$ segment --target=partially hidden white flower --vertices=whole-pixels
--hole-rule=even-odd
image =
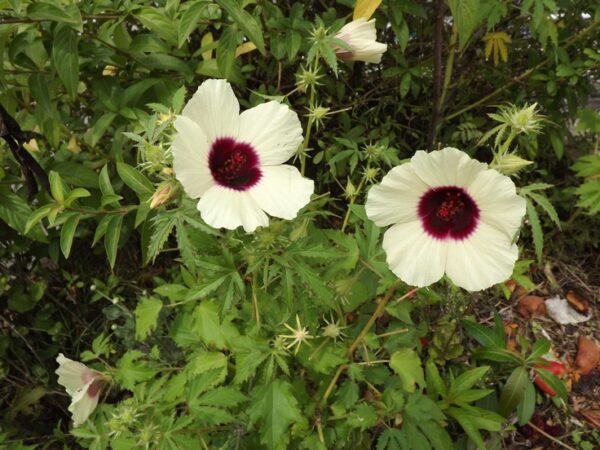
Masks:
[[[108,379],[101,373],[88,367],[82,363],[66,358],[61,352],[56,359],[59,366],[55,373],[58,375],[58,383],[65,387],[66,391],[71,397],[71,403],[68,409],[72,414],[74,428],[84,423],[97,406],[101,391]]]
[[[391,271],[408,284],[421,287],[434,283],[445,274],[457,285],[470,291],[485,289],[510,277],[519,252],[514,240],[526,210],[525,200],[516,194],[516,188],[512,180],[453,147],[428,153],[418,150],[409,163],[393,168],[383,179],[381,184],[370,189],[365,207],[368,217],[379,226],[394,225],[384,234],[383,245]]]
[[[241,225],[248,233],[260,226],[267,226],[269,221],[267,214],[288,220],[296,217],[299,210],[307,204],[314,190],[314,182],[303,177],[294,166],[282,164],[293,156],[302,141],[302,128],[297,114],[284,105],[274,101],[264,103],[240,113],[239,104],[229,83],[224,80],[210,80],[203,82],[174,123],[177,133],[172,146],[176,176],[189,196],[200,199],[197,206],[205,223],[217,228],[234,229]]]
[[[364,18],[360,18],[345,25],[336,33],[335,37],[341,40],[348,45],[349,49],[336,46],[334,49],[337,57],[344,60],[357,61],[364,61],[370,63],[380,63],[382,55],[387,49],[387,45],[376,41],[376,37],[375,18],[368,21]]]

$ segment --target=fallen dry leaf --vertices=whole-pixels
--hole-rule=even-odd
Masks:
[[[577,368],[582,375],[586,375],[596,368],[600,362],[600,346],[592,340],[584,336],[580,336],[578,342],[578,349],[575,363]]]
[[[547,315],[560,324],[572,324],[584,322],[590,319],[592,316],[586,316],[581,314],[571,307],[568,301],[557,296],[546,299],[545,304]]]
[[[524,296],[519,299],[517,307],[517,310],[520,315],[527,319],[531,318],[535,315],[546,315],[546,306],[543,298],[538,296],[529,296]]]
[[[600,410],[584,409],[586,410],[580,410],[579,413],[595,428],[600,429]]]
[[[587,316],[589,311],[589,303],[586,298],[585,298],[576,292],[571,290],[566,295],[566,299],[570,306],[574,309],[579,313],[583,315]]]

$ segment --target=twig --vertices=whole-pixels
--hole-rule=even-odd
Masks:
[[[433,80],[433,104],[427,142],[427,148],[432,149],[437,132],[441,106],[442,63],[443,28],[444,24],[444,7],[445,5],[443,0],[436,0],[434,36]]]
[[[400,283],[398,280],[387,291],[385,295],[378,305],[376,309],[357,337],[352,343],[345,356],[350,359],[355,351],[380,315],[383,311],[385,307],[393,296]],[[335,386],[337,381],[342,373],[348,366],[347,364],[342,364],[337,369],[327,388],[318,404],[318,409],[322,408]],[[414,288],[402,296],[399,301],[407,298],[413,295],[419,288]]]
[[[569,450],[578,450],[566,444],[547,433],[532,423],[530,422],[527,424],[536,431],[548,439],[561,446]]]

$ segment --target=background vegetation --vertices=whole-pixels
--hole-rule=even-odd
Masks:
[[[0,102],[24,130],[36,133],[24,147],[50,176],[51,194],[42,189],[31,198],[20,165],[6,144],[0,153],[0,447],[19,448],[349,448],[380,449],[517,448],[531,438],[546,448],[560,444],[522,428],[535,414],[561,427],[554,437],[572,448],[598,449],[600,437],[580,415],[563,381],[535,368],[558,393],[553,399],[533,389],[533,368],[551,348],[560,358],[575,351],[575,334],[598,335],[596,303],[600,281],[598,247],[600,240],[600,116],[591,102],[600,69],[600,3],[590,0],[436,0],[431,2],[384,0],[374,13],[380,41],[389,45],[380,65],[337,61],[331,47],[335,31],[352,18],[355,1],[147,0],[0,0]],[[471,295],[444,282],[414,293],[388,270],[380,243],[382,231],[366,218],[363,205],[367,187],[417,150],[457,146],[482,161],[492,162],[494,137],[480,143],[486,133],[504,123],[516,135],[508,147],[512,155],[533,162],[512,175],[531,205],[520,237],[521,257],[511,283]],[[293,222],[278,221],[252,235],[210,229],[178,187],[171,170],[172,119],[205,78],[228,78],[245,109],[272,97],[287,102],[301,117],[307,138],[296,162],[316,184],[316,196]],[[69,399],[55,381],[56,357],[59,352],[112,375],[113,383],[89,422],[70,431]],[[591,299],[592,325],[564,329],[548,321],[528,322],[513,314],[514,293],[560,294],[573,287]],[[514,122],[488,115],[534,104],[545,117],[540,132],[517,132]],[[294,352],[285,323],[296,329],[298,320],[314,338]],[[600,408],[597,384],[586,382],[573,390],[588,406]],[[155,192],[169,190],[164,202],[154,209],[148,203]],[[507,329],[516,329],[517,344],[507,348]],[[523,161],[513,160],[505,172],[513,172]]]

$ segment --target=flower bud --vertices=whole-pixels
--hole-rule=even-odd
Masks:
[[[168,202],[173,198],[176,188],[172,181],[168,181],[160,184],[152,196],[150,200],[150,208],[153,209]]]
[[[511,154],[507,154],[499,158],[492,163],[490,167],[497,170],[502,173],[506,175],[510,175],[516,173],[523,168],[529,165],[533,164],[533,162],[524,159],[513,153]]]

